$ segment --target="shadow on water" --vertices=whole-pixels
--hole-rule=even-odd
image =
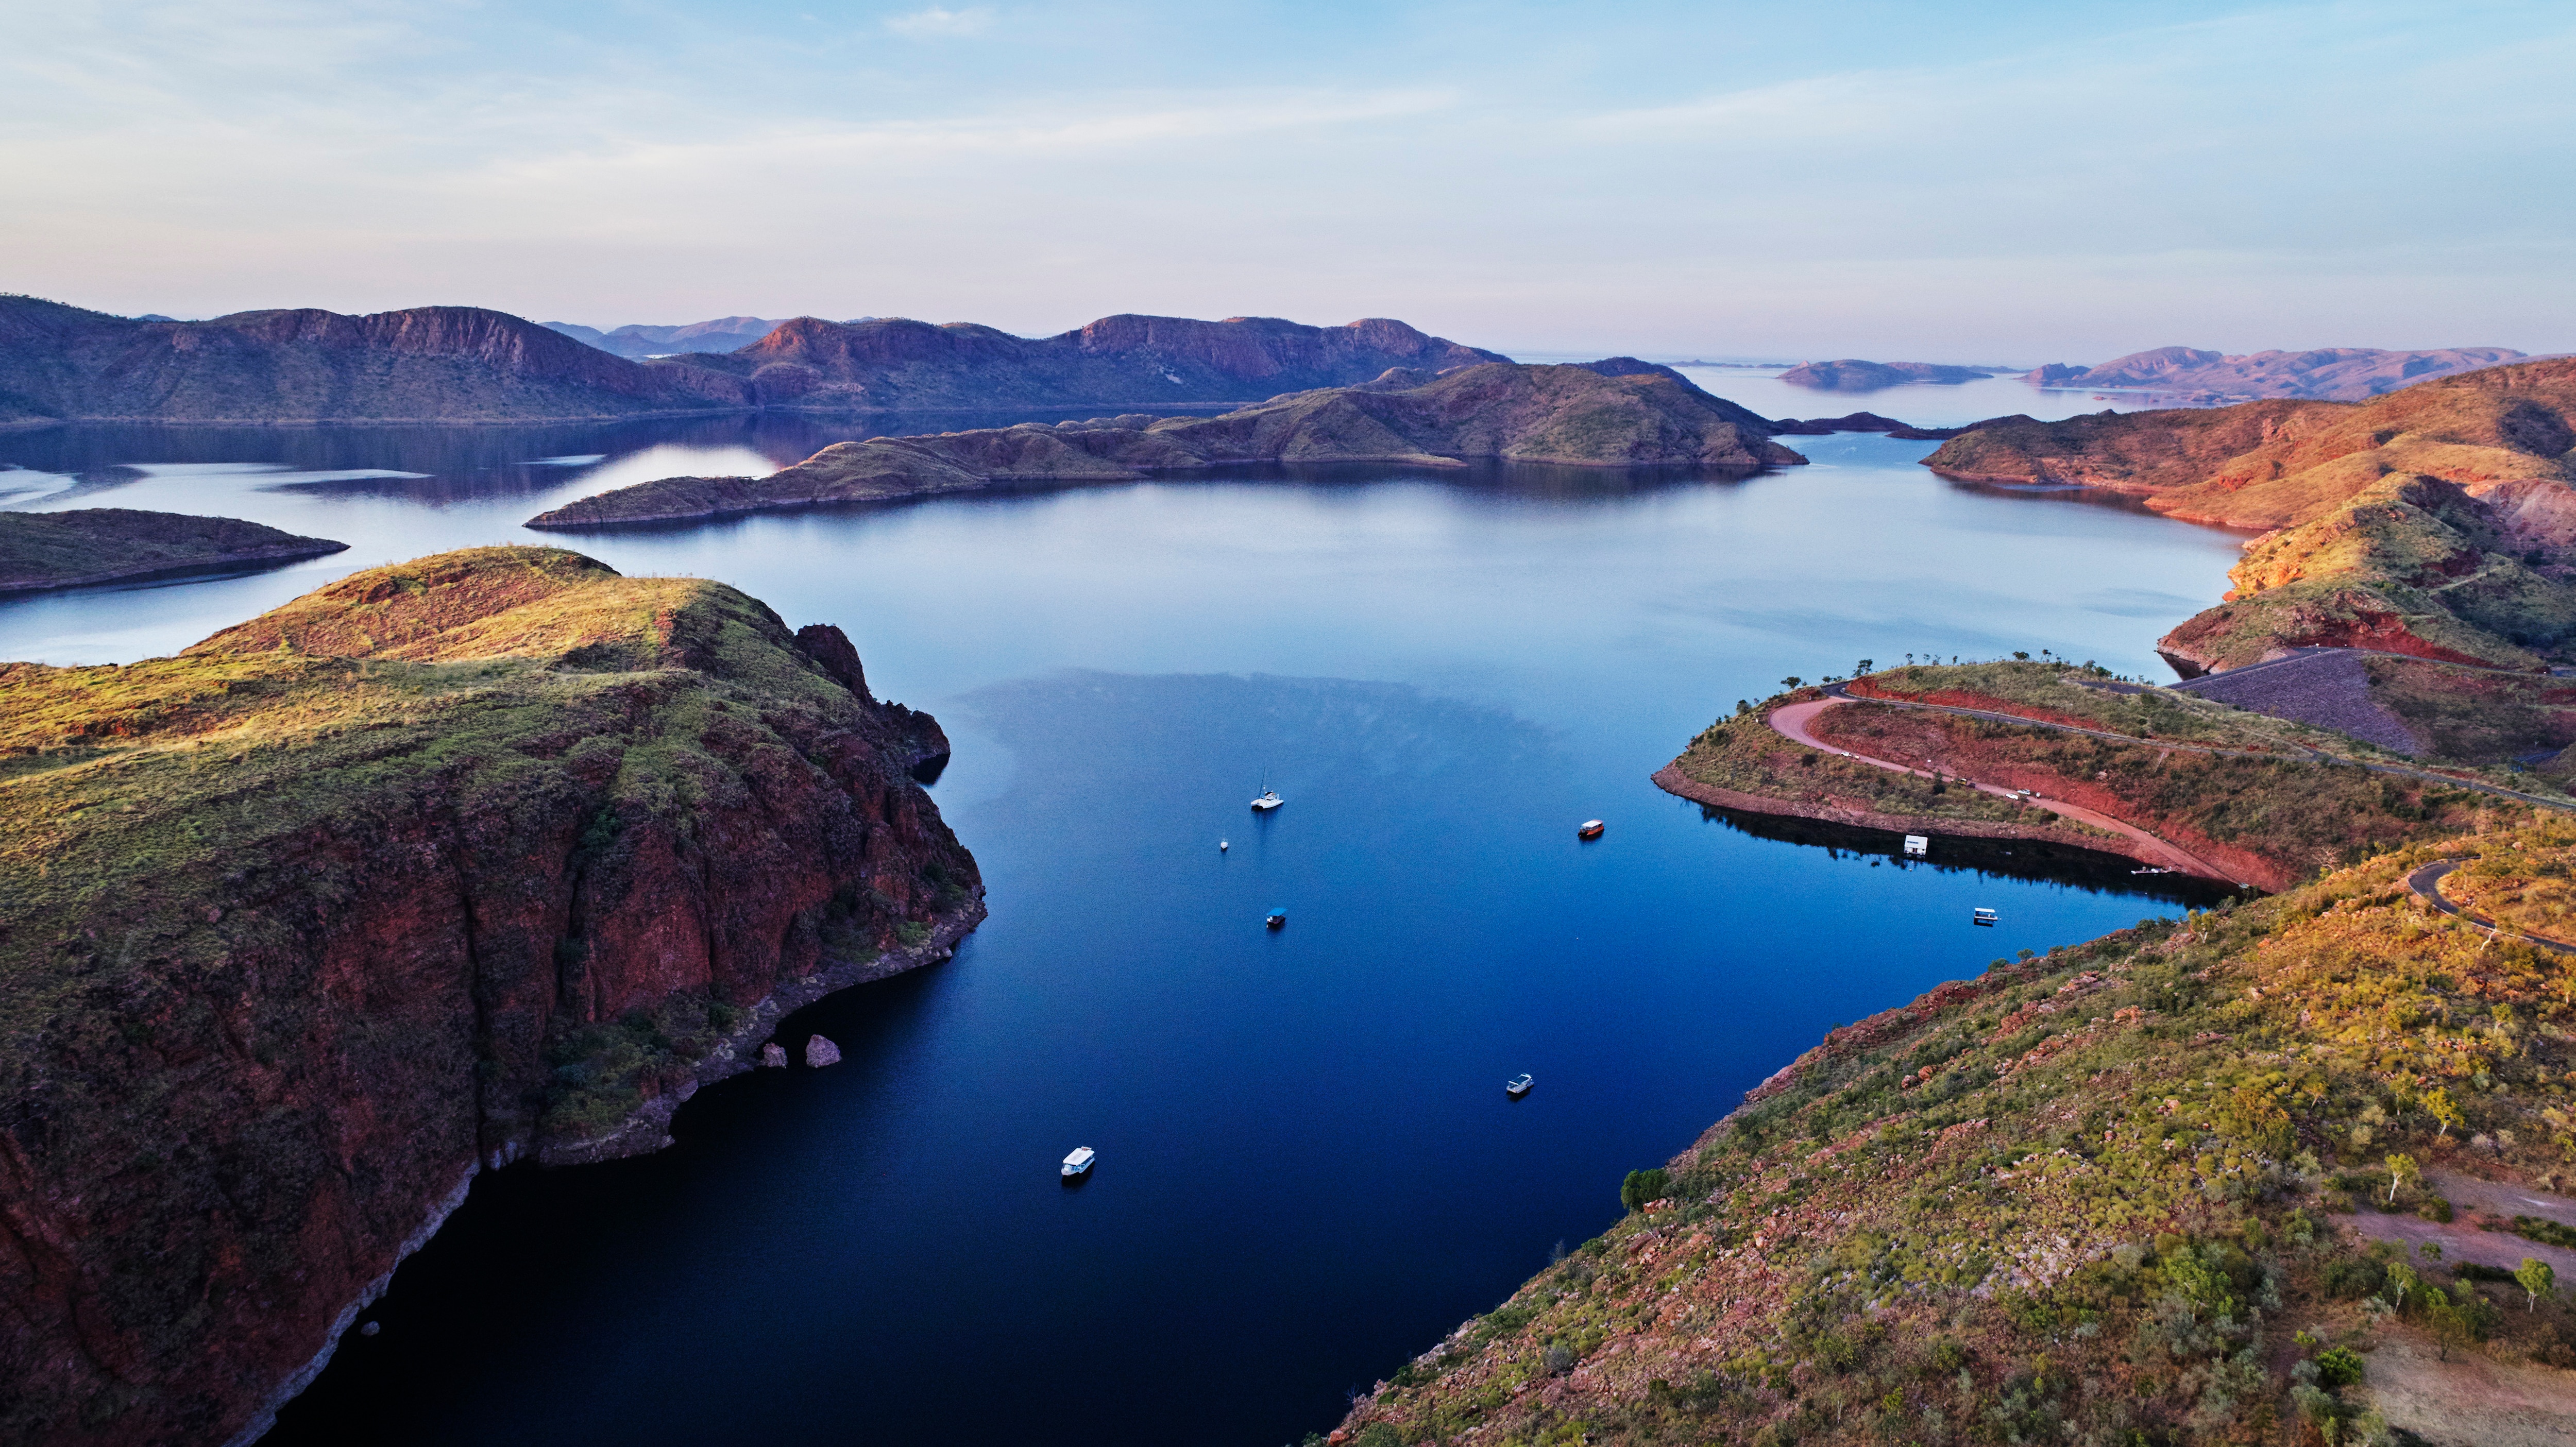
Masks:
[[[1753,837],[1822,848],[1830,853],[1885,858],[1901,868],[1973,873],[2000,879],[2054,883],[2096,891],[2150,898],[2197,909],[2252,895],[2254,891],[2174,872],[2156,872],[2125,856],[2044,840],[1938,835],[1929,837],[1930,853],[1919,859],[1904,855],[1902,833],[1854,825],[1696,805],[1703,819]]]

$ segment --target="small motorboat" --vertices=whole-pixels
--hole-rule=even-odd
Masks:
[[[1066,1156],[1061,1164],[1060,1175],[1065,1178],[1079,1177],[1088,1174],[1097,1158],[1094,1148],[1083,1146],[1075,1149]]]
[[[1218,847],[1221,854],[1227,852],[1230,848],[1230,841],[1221,838]]]
[[[1284,927],[1287,917],[1286,911],[1282,908],[1274,907],[1266,914],[1265,921],[1267,929],[1278,930]]]
[[[1516,1099],[1526,1095],[1534,1083],[1531,1075],[1524,1073],[1507,1082],[1506,1087],[1507,1095]]]
[[[1259,812],[1274,810],[1284,804],[1284,799],[1275,792],[1265,789],[1263,793],[1253,799],[1250,804],[1252,810]]]
[[[1998,912],[1991,908],[1978,907],[1972,912],[1972,924],[1979,926],[1995,926],[1999,920]]]
[[[1605,822],[1596,818],[1585,822],[1578,828],[1578,838],[1588,840],[1601,837],[1606,827]]]

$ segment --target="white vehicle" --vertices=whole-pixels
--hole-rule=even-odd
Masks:
[[[1070,1178],[1084,1175],[1091,1169],[1097,1157],[1092,1147],[1084,1146],[1075,1149],[1064,1158],[1060,1171],[1061,1177]]]

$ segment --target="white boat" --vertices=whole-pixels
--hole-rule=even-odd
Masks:
[[[1533,1079],[1529,1074],[1525,1073],[1507,1082],[1506,1089],[1509,1096],[1516,1098],[1526,1095],[1533,1085]]]
[[[1999,917],[1997,911],[1991,908],[1980,907],[1973,910],[1972,923],[1979,926],[1992,926],[1998,923]]]
[[[1604,820],[1592,819],[1581,824],[1578,829],[1578,838],[1586,840],[1601,837],[1606,827]]]
[[[1084,1175],[1091,1169],[1096,1159],[1096,1153],[1090,1146],[1078,1147],[1066,1156],[1062,1162],[1060,1174],[1068,1178]]]
[[[1263,793],[1253,799],[1250,804],[1251,810],[1264,812],[1275,809],[1284,804],[1284,799],[1275,792],[1265,789]]]

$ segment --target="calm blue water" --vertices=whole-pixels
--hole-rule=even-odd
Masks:
[[[578,1171],[489,1174],[317,1385],[290,1409],[273,1441],[561,1444],[716,1441],[1278,1443],[1332,1423],[1345,1399],[1616,1216],[1619,1176],[1674,1153],[1817,1035],[2014,951],[2081,939],[2175,906],[2053,879],[1896,867],[1864,852],[1758,837],[1654,790],[1645,777],[1734,700],[1871,658],[2049,648],[2135,674],[2156,669],[2152,638],[2220,592],[2235,540],[2129,510],[1955,488],[1911,465],[1931,444],[1794,438],[1818,465],[1733,483],[1519,469],[1436,476],[1379,468],[960,499],[571,541],[622,569],[716,576],[856,640],[878,693],[937,711],[959,748],[935,795],[986,871],[993,916],[951,964],[829,999],[786,1024],[842,1043],[841,1067],[751,1074],[698,1097],[663,1155]],[[464,544],[524,538],[516,520],[611,479],[777,465],[816,438],[757,430],[663,441],[631,430],[525,437],[69,434],[0,440],[6,506],[123,505],[224,513],[354,542],[351,554],[272,574],[0,604],[0,656],[86,662],[165,652],[358,565]],[[1054,1163],[1078,1143],[1102,1152],[1094,1180],[1068,1191]],[[1244,807],[1266,778],[1290,803],[1264,819]],[[1517,1104],[1500,1087],[1523,1070],[1539,1085]]]

